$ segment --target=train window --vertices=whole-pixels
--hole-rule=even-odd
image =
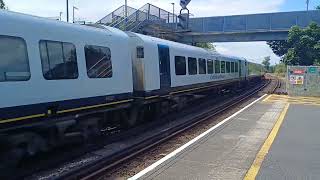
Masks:
[[[196,75],[197,73],[197,60],[198,59],[194,58],[189,57],[188,60],[188,69],[189,75]]]
[[[226,73],[226,62],[225,61],[221,61],[221,73]]]
[[[41,40],[40,43],[40,51],[42,66],[43,75],[45,79],[50,80],[70,79],[74,79],[78,78],[78,69],[77,64],[76,49],[74,45],[70,43],[51,41]]]
[[[85,55],[86,61],[87,73],[89,78],[111,78],[113,75],[112,67],[111,54],[110,48],[106,47],[88,45],[86,46],[85,47]]]
[[[235,62],[235,72],[239,72],[239,66],[238,62]]]
[[[181,56],[175,56],[175,69],[176,75],[186,75],[186,58]]]
[[[234,73],[235,71],[235,62],[231,62],[231,73]]]
[[[24,40],[22,38],[7,36],[0,36],[0,82],[11,81],[25,81],[29,80],[31,76],[28,57],[26,44]]]
[[[219,60],[216,60],[215,63],[215,72],[216,74],[221,72],[220,67],[221,65],[219,64],[221,64]]]
[[[208,59],[207,62],[207,68],[208,74],[213,74],[214,72],[214,67],[213,60]]]
[[[206,74],[206,60],[201,58],[198,59],[199,69],[199,74]]]
[[[144,47],[137,47],[137,58],[144,58]]]
[[[226,62],[226,73],[230,73],[231,67],[231,63],[230,62]]]

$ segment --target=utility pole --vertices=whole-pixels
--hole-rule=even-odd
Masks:
[[[79,10],[77,7],[73,6],[73,23],[75,23],[75,10]]]
[[[67,15],[66,13],[67,18],[67,22],[69,22],[69,0],[66,0],[66,9]]]
[[[309,11],[309,6],[310,0],[306,0],[307,7],[307,11]]]

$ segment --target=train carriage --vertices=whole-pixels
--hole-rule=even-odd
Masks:
[[[245,59],[223,55],[196,47],[129,32],[125,32],[105,26],[92,27],[72,24],[6,11],[0,11],[1,26],[0,31],[0,159],[0,170],[8,164],[14,164],[11,159],[18,161],[25,156],[30,156],[37,153],[79,138],[83,141],[101,135],[111,122],[119,123],[125,127],[134,126],[140,117],[144,121],[148,117],[159,116],[162,110],[173,109],[178,106],[184,105],[187,98],[193,99],[199,93],[214,94],[220,92],[224,88],[231,88],[235,89],[244,84],[249,80],[261,78],[261,65],[248,63]]]
[[[188,92],[195,90],[204,89],[232,84],[236,84],[247,79],[247,62],[245,59],[223,55],[200,48],[192,46],[169,41],[134,33],[128,33],[130,37],[130,45],[132,53],[133,65],[134,89],[136,95],[147,99],[173,95]]]

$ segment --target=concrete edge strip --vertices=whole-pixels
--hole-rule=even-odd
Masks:
[[[279,116],[277,121],[261,148],[257,154],[256,157],[247,173],[244,178],[244,180],[254,180],[258,174],[262,164],[272,145],[277,135],[284,120],[286,115],[289,108],[289,103],[287,103],[285,107]]]
[[[169,154],[153,164],[148,167],[137,174],[130,178],[127,179],[129,180],[135,180],[140,178],[160,165],[169,159],[175,156],[182,151],[191,145],[198,141],[205,136],[219,127],[233,118],[256,103],[267,96],[267,94],[266,94],[261,97],[243,108],[229,117],[225,119],[208,130],[198,136],[182,146]]]

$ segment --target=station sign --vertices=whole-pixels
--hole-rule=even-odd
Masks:
[[[303,85],[304,83],[304,76],[298,75],[290,75],[290,84],[295,85]]]
[[[309,73],[312,74],[316,74],[317,72],[317,67],[309,67],[308,70]]]
[[[300,69],[296,70],[293,70],[293,73],[296,74],[304,74],[306,72],[304,70]]]

